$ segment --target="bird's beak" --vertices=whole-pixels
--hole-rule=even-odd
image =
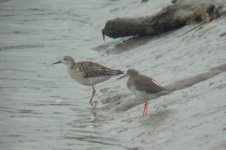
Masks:
[[[62,61],[58,61],[52,64],[53,65],[57,64],[62,63]]]
[[[118,80],[119,80],[127,76],[129,74],[127,73],[117,79]]]

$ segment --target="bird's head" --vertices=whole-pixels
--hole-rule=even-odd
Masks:
[[[64,56],[63,59],[52,64],[57,64],[62,63],[66,64],[69,68],[70,67],[75,63],[74,59],[70,56]]]
[[[130,69],[126,71],[128,72],[124,75],[118,78],[119,79],[121,79],[128,76],[131,77],[138,75],[140,73],[136,70],[134,69]]]

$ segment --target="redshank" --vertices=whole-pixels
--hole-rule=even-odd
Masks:
[[[119,78],[120,79],[126,76],[129,76],[129,78],[127,82],[127,88],[131,91],[132,91],[134,95],[138,97],[148,99],[145,101],[143,113],[143,117],[147,116],[148,103],[149,99],[153,99],[163,95],[169,94],[170,92],[170,91],[166,89],[159,85],[156,81],[149,77],[144,75],[140,74],[139,73],[137,70],[133,69],[129,69],[126,74]]]

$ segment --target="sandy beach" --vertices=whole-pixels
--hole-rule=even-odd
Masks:
[[[215,76],[186,88],[175,91],[168,95],[155,99],[149,103],[149,114],[146,118],[142,118],[143,104],[138,101],[126,87],[127,78],[120,80],[113,78],[96,86],[97,93],[94,99],[96,106],[89,106],[89,100],[92,89],[79,84],[70,78],[64,65],[52,66],[51,64],[66,55],[72,56],[76,61],[87,60],[97,62],[115,69],[127,70],[132,67],[146,75],[150,76],[162,85],[167,85],[179,80],[203,73],[214,67],[226,63],[226,19],[224,15],[191,31],[197,24],[190,24],[180,29],[157,36],[136,38],[127,37],[115,39],[107,38],[103,41],[101,31],[107,20],[119,17],[137,17],[155,14],[163,8],[173,4],[168,0],[148,1],[144,3],[138,0],[100,0],[96,1],[88,0],[80,1],[68,0],[64,1],[56,0],[39,1],[31,0],[0,0],[0,102],[0,150],[38,150],[42,149],[49,150],[116,150],[182,150],[213,150],[226,150],[226,130],[226,71]],[[217,0],[216,3],[226,4],[224,0]],[[131,107],[130,103],[138,103]]]

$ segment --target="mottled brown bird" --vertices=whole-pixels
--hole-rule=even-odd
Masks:
[[[114,76],[116,76],[124,73],[120,70],[111,69],[109,68],[94,62],[88,61],[75,62],[73,58],[70,56],[65,56],[63,59],[63,60],[53,63],[54,64],[63,63],[67,65],[69,75],[78,82],[83,85],[92,86],[93,92],[89,103],[92,104],[92,100],[96,92],[94,85],[107,80]]]

